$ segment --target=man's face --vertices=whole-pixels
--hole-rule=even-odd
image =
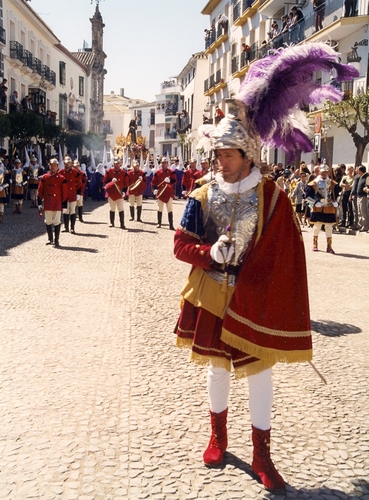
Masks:
[[[209,168],[209,163],[207,162],[202,162],[201,165],[203,171],[207,171]]]
[[[72,167],[72,162],[66,162],[65,165],[66,170],[69,171]]]
[[[168,166],[168,162],[166,161],[162,161],[162,168],[163,170],[167,170]]]
[[[190,169],[192,170],[196,170],[196,162],[191,162],[190,165]]]
[[[246,177],[250,173],[250,169],[251,161],[244,158],[243,157],[238,149],[232,148],[227,149],[220,149],[216,150],[216,155],[218,162],[219,168],[219,172],[222,173],[223,177],[226,182],[233,183],[237,182],[241,180]]]
[[[277,166],[277,168],[279,171],[283,169],[283,164],[282,163],[278,163]]]
[[[118,162],[114,162],[114,169],[115,171],[119,171],[120,167],[120,163]]]
[[[52,175],[53,173],[53,175],[57,173],[59,167],[57,163],[50,163],[50,171]]]
[[[324,171],[320,172],[321,177],[324,179],[328,178],[328,171]]]

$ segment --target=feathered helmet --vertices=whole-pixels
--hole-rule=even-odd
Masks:
[[[313,145],[310,139],[310,128],[306,117],[302,109],[309,104],[316,105],[328,99],[338,103],[343,97],[342,91],[330,84],[320,85],[313,80],[314,71],[335,72],[335,82],[341,82],[359,76],[358,71],[352,66],[340,63],[340,55],[325,43],[317,42],[275,50],[269,55],[253,63],[241,85],[239,92],[233,100],[229,100],[229,114],[221,120],[218,126],[206,125],[199,127],[199,137],[198,148],[208,153],[213,149],[235,148],[244,151],[247,157],[253,160],[255,164],[259,163],[261,145],[283,149],[287,154],[289,161],[297,157],[301,151],[308,152],[313,150]]]

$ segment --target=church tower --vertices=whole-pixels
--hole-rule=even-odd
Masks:
[[[106,72],[104,67],[106,56],[103,50],[103,30],[105,26],[103,22],[102,16],[99,10],[99,3],[97,0],[94,16],[90,20],[92,27],[92,47],[93,61],[91,71],[91,85],[92,85],[90,97],[91,111],[91,117],[90,130],[97,133],[101,133],[103,124],[103,114],[104,79]]]

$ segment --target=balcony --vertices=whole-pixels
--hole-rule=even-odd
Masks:
[[[33,57],[32,53],[27,50],[23,50],[23,64],[31,70],[33,70]]]
[[[56,74],[46,65],[42,65],[41,68],[42,75],[46,81],[50,82],[53,85],[57,84],[56,83]]]
[[[247,20],[247,19],[252,17],[258,10],[262,0],[242,0],[242,2],[239,2],[239,9],[234,12],[233,24],[237,26],[242,26]],[[236,13],[237,17],[234,17]]]
[[[5,46],[6,44],[6,30],[2,27],[0,27],[0,44],[1,44]]]
[[[10,57],[19,61],[23,64],[23,51],[24,51],[23,47],[19,42],[15,41],[10,41]]]
[[[257,48],[256,50],[251,48],[251,52],[242,51],[240,55],[235,56],[232,60],[232,74],[233,78],[241,78],[245,74],[246,74],[249,68],[251,57],[256,58],[256,54],[258,53]]]
[[[42,76],[42,66],[41,61],[37,58],[34,57],[33,60],[33,71],[39,75]]]
[[[359,8],[354,14],[356,15],[344,17],[346,13],[343,4],[343,0],[327,0],[324,15],[323,28],[318,31],[317,30],[315,13],[313,12],[305,18],[305,38],[311,41],[319,41],[323,39],[339,40],[347,36],[351,35],[354,29],[355,31],[362,27],[369,24],[369,16],[364,7],[364,2],[358,2]]]
[[[74,112],[70,112],[67,120],[68,130],[71,131],[84,132],[85,124],[85,115],[82,113]]]
[[[216,48],[218,48],[222,43],[228,39],[228,21],[224,27],[224,23],[218,23],[217,29],[213,26],[207,33],[205,40],[205,55],[208,55],[214,52]]]
[[[204,81],[204,93],[206,96],[210,96],[215,93],[224,88],[228,85],[227,84],[223,78],[221,76],[221,70],[218,70],[215,74],[211,75],[209,79]]]

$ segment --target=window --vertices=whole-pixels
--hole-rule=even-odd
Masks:
[[[59,126],[63,128],[67,128],[67,95],[65,94],[59,94]]]
[[[62,61],[60,61],[59,64],[59,82],[61,85],[65,85],[66,83],[66,63]]]
[[[150,130],[149,139],[149,146],[150,148],[154,148],[155,146],[155,130]]]
[[[150,112],[150,125],[155,125],[155,109],[151,109]]]
[[[80,75],[79,80],[79,96],[84,96],[84,77],[81,77]]]

